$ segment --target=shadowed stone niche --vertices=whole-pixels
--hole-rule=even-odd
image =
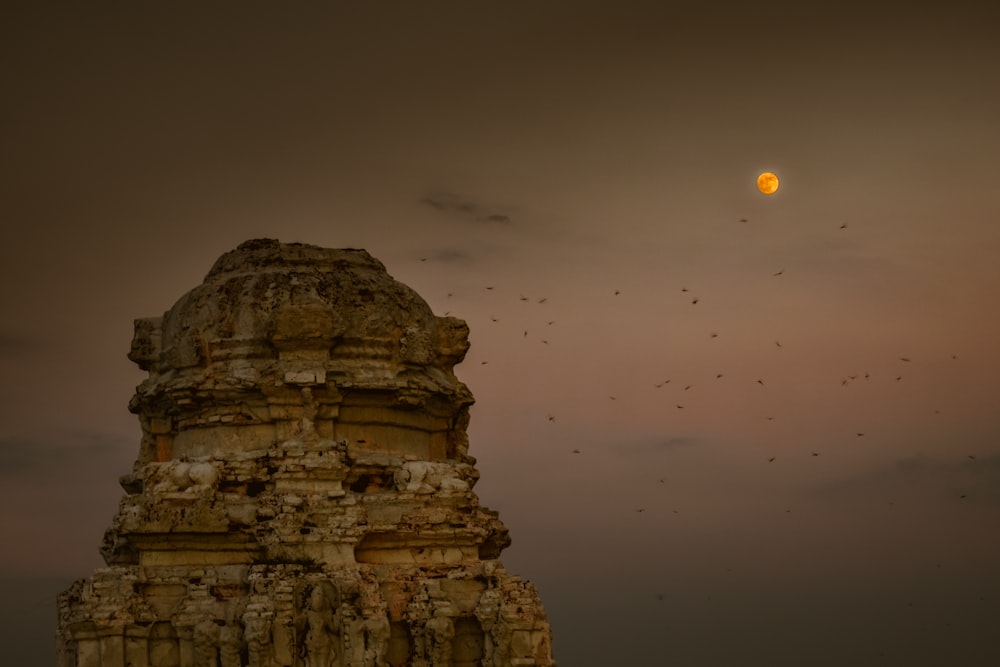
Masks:
[[[108,566],[73,584],[59,599],[58,651],[60,667],[553,667],[550,627],[534,586],[506,572],[497,557],[511,541],[497,514],[481,506],[472,489],[478,478],[466,433],[473,396],[452,371],[468,350],[468,326],[458,318],[437,317],[415,292],[391,278],[381,263],[362,250],[338,250],[255,239],[220,257],[204,280],[161,317],[136,320],[130,359],[148,373],[128,406],[140,419],[142,438],[133,471],[120,480],[126,494],[100,549]]]

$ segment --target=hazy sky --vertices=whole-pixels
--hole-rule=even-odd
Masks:
[[[142,373],[126,359],[134,318],[159,315],[202,279],[218,255],[255,236],[368,250],[433,306],[470,323],[472,349],[456,371],[476,396],[470,432],[482,503],[500,512],[514,539],[503,562],[539,587],[553,626],[555,655],[561,666],[674,665],[680,667],[898,665],[1000,665],[1000,187],[1000,44],[996,14],[983,2],[881,12],[870,3],[606,3],[534,2],[84,3],[7,10],[0,26],[3,220],[0,230],[0,645],[18,667],[51,666],[56,592],[102,565],[97,548],[123,494],[116,482],[136,457],[140,427],[126,405]],[[771,198],[757,193],[753,179],[764,169],[778,173],[782,188]]]

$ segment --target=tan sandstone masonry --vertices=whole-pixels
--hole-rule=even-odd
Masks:
[[[437,317],[415,292],[390,277],[382,264],[362,250],[338,250],[255,239],[220,257],[205,279],[161,317],[137,320],[129,358],[149,373],[128,406],[141,421],[142,437],[133,472],[120,480],[126,493],[100,548],[107,565],[59,596],[58,659],[59,667],[553,667],[550,627],[535,587],[505,570],[497,557],[511,541],[497,513],[481,506],[472,488],[479,477],[466,433],[473,396],[452,370],[468,350],[468,325],[453,317]]]

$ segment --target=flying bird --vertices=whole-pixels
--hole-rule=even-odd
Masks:
[[[744,223],[748,222],[748,219],[746,218],[741,218],[740,217],[739,222]]]
[[[572,452],[572,453],[577,454],[581,453],[581,450],[577,449],[573,449]]]
[[[691,302],[692,304],[696,304],[699,302],[699,298],[695,297]]]
[[[768,460],[769,463],[774,462],[776,459],[776,457],[770,457]]]
[[[775,343],[776,347],[780,349],[781,347],[782,349],[782,345],[779,340],[778,342],[776,339]]]
[[[548,421],[553,422],[555,421],[555,419],[554,415],[549,414],[547,417]]]
[[[756,382],[762,386],[764,385],[762,379],[757,379]]]
[[[911,360],[910,358],[906,357],[900,357],[899,359],[904,362],[910,362]]]
[[[779,276],[783,275],[784,271],[784,269],[782,269],[772,275],[775,276]]]
[[[842,223],[839,228],[841,229],[845,229],[848,227],[847,223]]]

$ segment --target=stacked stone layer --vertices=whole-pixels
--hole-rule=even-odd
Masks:
[[[458,319],[437,317],[416,293],[396,281],[367,252],[254,240],[219,258],[203,283],[180,299],[163,317],[137,320],[130,358],[149,374],[129,404],[143,425],[140,452],[132,473],[121,479],[126,494],[101,547],[107,566],[60,596],[58,642],[60,667],[388,667],[553,665],[549,624],[534,586],[506,572],[497,557],[511,540],[497,514],[481,506],[472,489],[479,476],[465,435],[472,395],[452,371],[468,349],[468,327]]]

